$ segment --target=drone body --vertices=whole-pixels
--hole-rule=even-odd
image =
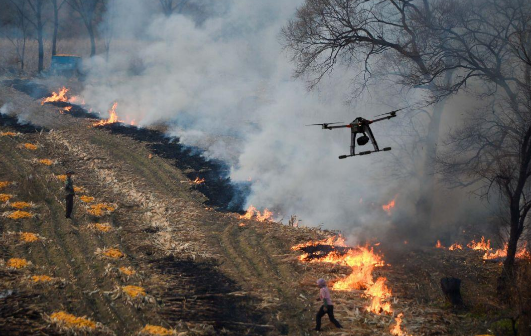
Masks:
[[[323,127],[321,128],[331,130],[339,128],[351,128],[351,138],[350,155],[343,155],[339,156],[339,159],[344,159],[348,157],[366,155],[382,151],[387,151],[391,150],[391,147],[387,147],[380,149],[372,131],[369,125],[375,122],[384,120],[388,120],[396,116],[396,112],[403,110],[401,109],[393,111],[383,114],[387,116],[373,120],[369,120],[359,117],[355,119],[350,124],[340,125],[336,125],[337,123],[329,123],[306,125],[311,126],[318,125]],[[375,150],[356,153],[356,143],[360,146],[366,145],[370,140]],[[362,135],[359,138],[358,135]]]

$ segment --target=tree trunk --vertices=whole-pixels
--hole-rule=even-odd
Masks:
[[[87,29],[90,37],[91,45],[91,53],[90,55],[91,57],[96,55],[96,46],[94,32],[92,22],[91,22],[87,24]]]
[[[26,31],[24,31],[23,36],[23,42],[21,54],[21,72],[25,71],[24,70],[25,64],[25,57],[26,39]]]
[[[43,34],[43,28],[44,28],[41,21],[41,17],[39,14],[38,19],[38,59],[39,57],[38,64],[38,71],[39,73],[43,71],[44,67],[43,60],[44,62],[44,55]]]
[[[443,100],[434,105],[430,121],[428,126],[428,130],[424,145],[425,145],[425,156],[423,166],[423,170],[420,183],[421,182],[420,195],[416,205],[416,210],[419,226],[428,227],[431,225],[431,221],[433,206],[435,178],[435,162],[434,162],[437,152],[437,148],[440,131],[440,124],[442,115],[444,111],[445,101]]]
[[[57,0],[55,0],[51,3],[53,3],[54,11],[54,27],[52,41],[52,56],[56,55],[57,51],[56,45],[57,39],[58,30],[59,22],[59,11],[57,3]]]
[[[497,291],[499,296],[503,298],[507,298],[509,286],[514,280],[514,266],[516,258],[517,245],[521,234],[520,225],[520,215],[518,203],[511,199],[511,203],[510,234],[507,249],[507,256],[503,264],[502,272],[498,280],[498,284]]]

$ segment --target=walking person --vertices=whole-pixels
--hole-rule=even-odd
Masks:
[[[69,219],[71,218],[72,211],[73,209],[74,199],[75,193],[72,179],[73,171],[67,171],[66,174],[67,176],[65,188],[66,210],[65,217]]]
[[[331,322],[338,328],[342,328],[341,324],[335,319],[333,309],[334,307],[331,299],[329,290],[324,279],[317,279],[317,284],[320,289],[319,292],[319,300],[323,302],[323,303],[318,312],[316,316],[316,326],[315,330],[320,332],[321,326],[321,318],[327,313]]]

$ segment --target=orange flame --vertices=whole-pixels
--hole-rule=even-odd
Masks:
[[[482,241],[476,242],[473,240],[468,244],[467,243],[467,247],[468,247],[475,250],[482,250],[487,251],[491,250],[490,244],[490,240],[486,240],[485,242],[485,237],[482,237],[481,240]]]
[[[366,290],[365,294],[372,297],[370,305],[366,309],[367,311],[372,312],[376,314],[380,314],[383,312],[390,314],[392,313],[391,302],[383,302],[392,296],[391,290],[385,285],[387,279],[384,277],[379,277],[376,282],[372,285]]]
[[[200,179],[199,177],[196,177],[194,181],[192,181],[192,183],[197,184],[201,184],[205,182],[205,179],[204,178]]]
[[[507,257],[507,253],[508,245],[509,244],[505,243],[503,249],[498,249],[494,252],[488,251],[487,250],[483,256],[484,261],[485,260],[491,260],[496,259],[503,258]],[[522,246],[518,249],[514,258],[521,259],[531,260],[531,253],[528,251],[527,246],[527,242],[523,242]]]
[[[463,249],[462,245],[458,243],[456,243],[452,244],[449,248],[449,250],[461,250]]]
[[[398,195],[394,197],[388,204],[382,205],[382,208],[390,217],[391,213],[391,209],[395,208],[396,198]],[[361,201],[360,202],[361,204]]]
[[[439,248],[444,249],[445,247],[441,244],[440,240],[437,240],[437,242],[435,246],[437,248]]]
[[[55,102],[59,101],[62,102],[66,102],[67,100],[66,93],[70,90],[63,86],[59,91],[59,93],[53,92],[52,91],[52,96],[45,98],[41,101],[41,105],[43,105],[48,102]]]
[[[246,212],[246,214],[239,217],[241,219],[252,219],[254,215],[256,219],[256,220],[262,222],[271,220],[272,218],[273,213],[266,208],[263,212],[264,213],[260,213],[253,205],[250,205]]]
[[[399,313],[395,319],[396,323],[390,330],[391,335],[398,336],[411,336],[401,329],[401,325],[402,321],[403,313]]]
[[[101,126],[109,124],[117,123],[118,122],[123,122],[119,120],[116,112],[116,108],[118,104],[119,103],[115,102],[109,111],[109,118],[106,120],[101,120],[98,122],[93,124],[93,126]]]
[[[332,236],[328,238],[318,241],[312,241],[304,243],[299,244],[291,247],[292,250],[299,250],[302,248],[310,246],[325,245],[338,246],[342,247],[346,247],[345,240],[341,235],[337,235],[339,236]]]

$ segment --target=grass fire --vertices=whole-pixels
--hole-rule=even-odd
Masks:
[[[530,336],[531,326],[531,0],[299,0],[295,1],[135,0],[0,0],[0,335],[16,335],[351,336]]]

